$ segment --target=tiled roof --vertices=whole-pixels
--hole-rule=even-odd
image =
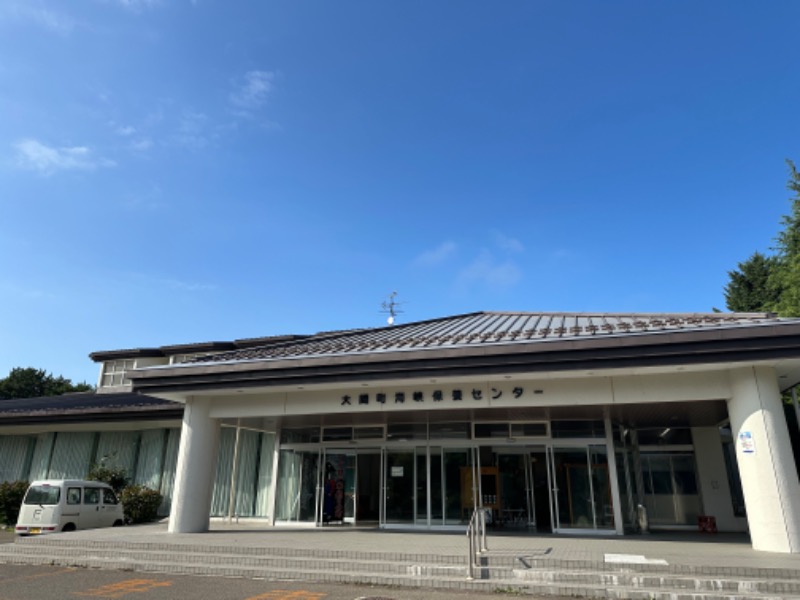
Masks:
[[[0,399],[0,425],[3,420],[23,416],[52,415],[73,415],[115,412],[127,412],[176,410],[182,410],[182,406],[165,400],[129,392],[125,393],[104,393],[86,392],[53,396],[16,399]]]
[[[509,344],[523,342],[545,342],[555,340],[587,340],[592,338],[753,326],[775,323],[781,319],[770,313],[614,313],[539,313],[517,312],[477,312],[467,314],[387,327],[321,334],[304,339],[212,354],[190,360],[189,363],[205,363],[387,352],[395,351],[473,347],[490,344]]]

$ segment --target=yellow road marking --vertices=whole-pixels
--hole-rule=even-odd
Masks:
[[[160,587],[168,587],[172,585],[172,582],[146,579],[131,579],[82,592],[74,592],[75,595],[105,598],[119,598],[128,594],[135,593],[145,593]]]
[[[15,578],[11,578],[3,579],[3,583],[19,581],[33,580],[34,579],[49,577],[70,572],[74,572],[78,569],[72,568],[59,569],[61,570],[46,573],[42,573],[34,575],[29,575]]]

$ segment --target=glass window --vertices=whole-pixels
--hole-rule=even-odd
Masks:
[[[723,440],[723,451],[729,485],[731,492],[731,497],[733,505],[734,515],[740,517],[746,516],[746,512],[743,493],[737,461],[735,455],[735,445],[731,438]],[[730,433],[728,430],[728,437]]]
[[[54,505],[59,503],[61,488],[57,486],[43,485],[30,487],[26,495],[24,501],[25,504],[41,505]]]
[[[81,489],[76,487],[70,487],[67,491],[67,498],[66,500],[67,504],[74,505],[81,503]]]
[[[693,457],[689,456],[673,456],[672,462],[676,493],[684,495],[693,495],[698,493],[698,488],[695,475],[695,467]]]
[[[336,427],[334,428],[325,428],[323,431],[323,441],[348,441],[353,439],[353,427]]]
[[[94,505],[99,504],[100,496],[100,488],[85,488],[84,495],[84,504],[89,504]]]
[[[114,505],[118,504],[118,500],[114,492],[108,489],[103,489],[103,503],[107,505]]]
[[[383,426],[373,426],[369,427],[355,427],[353,430],[353,436],[355,440],[366,439],[383,439],[384,435],[384,430]]]
[[[105,362],[103,368],[102,387],[126,385],[131,384],[130,380],[126,376],[126,372],[135,367],[135,361],[133,359],[115,360]]]
[[[547,437],[547,424],[543,422],[539,422],[537,423],[511,423],[511,437],[517,438],[518,437]]]
[[[551,421],[551,429],[552,437],[557,438],[601,438],[605,437],[605,423],[601,420],[561,420],[561,421]]]
[[[475,438],[503,438],[507,439],[509,436],[509,423],[476,423],[474,427],[475,434]]]
[[[320,428],[316,427],[307,428],[285,429],[281,430],[281,443],[316,443],[320,441]]]
[[[430,439],[469,439],[469,423],[432,423],[429,427],[429,431]]]
[[[660,427],[653,429],[637,429],[638,442],[640,446],[669,445],[688,445],[692,444],[691,431],[687,428]]]
[[[667,494],[671,495],[673,492],[673,487],[670,460],[670,456],[650,456],[648,462],[652,484],[652,494]]]
[[[396,424],[387,426],[387,440],[427,439],[427,424],[408,423],[406,424]]]

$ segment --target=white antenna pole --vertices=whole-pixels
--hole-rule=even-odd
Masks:
[[[384,301],[382,304],[382,312],[389,313],[389,317],[387,318],[387,322],[390,326],[395,323],[395,319],[398,313],[403,312],[397,309],[399,303],[395,302],[395,298],[398,292],[394,291],[390,295],[388,301]]]

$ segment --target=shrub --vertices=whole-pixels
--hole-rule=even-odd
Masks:
[[[122,468],[114,466],[106,466],[103,459],[98,464],[94,464],[91,468],[87,476],[87,480],[103,482],[108,484],[114,489],[115,493],[120,494],[123,489],[128,485],[129,481],[126,470]]]
[[[7,526],[12,526],[16,524],[19,514],[22,502],[26,491],[29,486],[29,482],[25,481],[16,481],[12,482],[4,482],[0,483],[0,521],[4,521]]]
[[[152,521],[156,519],[158,510],[163,500],[162,494],[155,490],[139,485],[131,485],[124,488],[121,493],[121,499],[127,523],[143,523]]]

